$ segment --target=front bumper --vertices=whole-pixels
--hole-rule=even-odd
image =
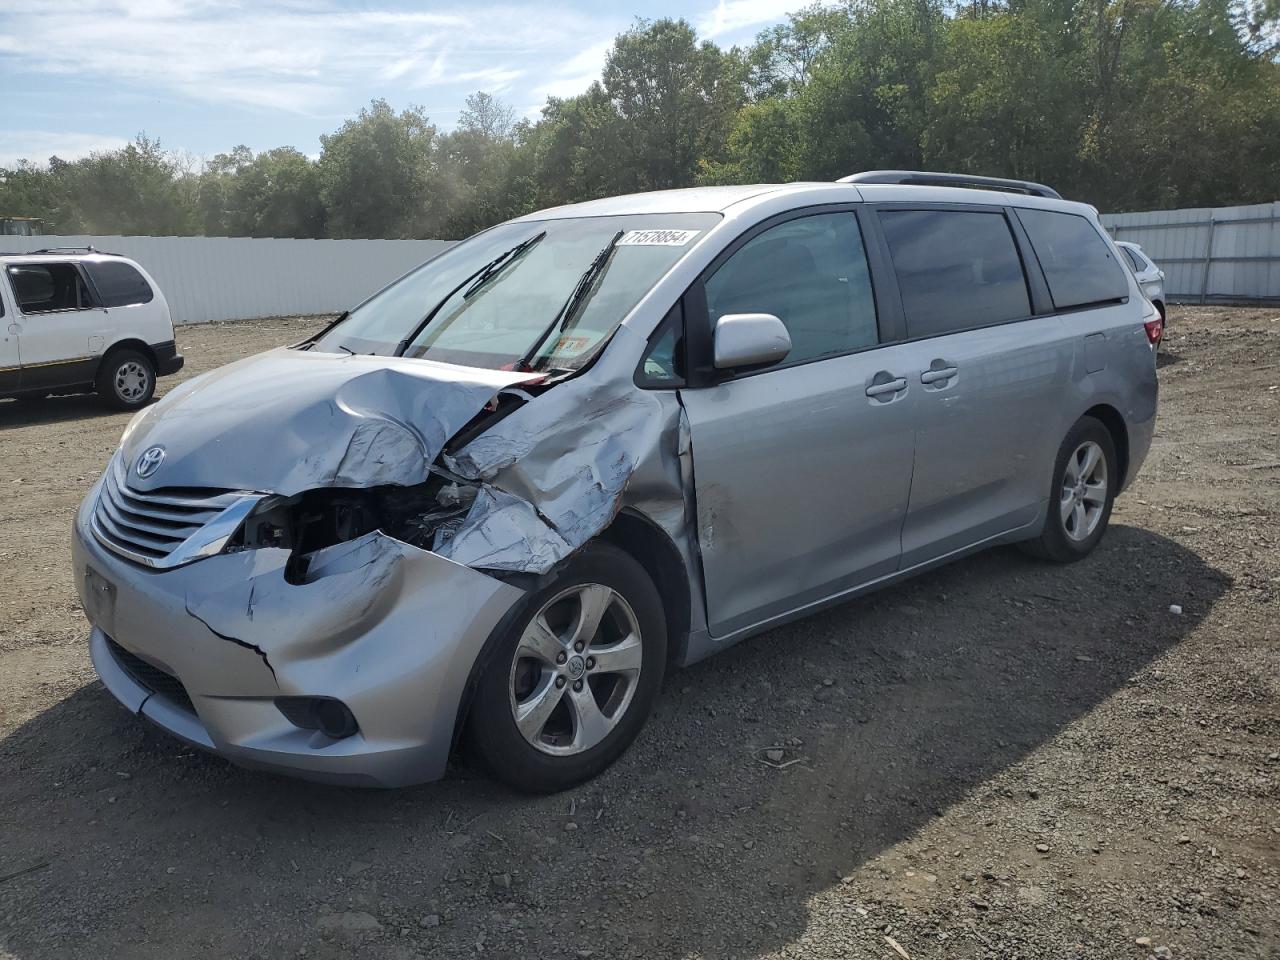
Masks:
[[[286,551],[268,549],[220,555],[167,571],[144,570],[107,550],[94,538],[88,522],[100,488],[96,485],[77,514],[73,534],[74,576],[92,629],[89,645],[94,666],[107,689],[129,709],[193,745],[215,752],[240,765],[350,785],[397,786],[440,778],[446,769],[459,706],[471,669],[492,630],[524,592],[482,573],[377,533],[318,552],[304,582],[291,584],[285,577]],[[280,696],[334,697],[344,702],[357,719],[359,732],[340,741],[293,725],[274,704]]]

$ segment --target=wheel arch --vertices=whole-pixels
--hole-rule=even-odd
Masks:
[[[103,367],[112,356],[121,350],[128,349],[136,350],[148,358],[154,368],[158,367],[158,360],[152,347],[141,339],[130,337],[112,343],[103,353],[99,363],[98,374],[102,371]]]
[[[647,516],[633,509],[623,509],[599,537],[625,551],[643,567],[659,592],[666,621],[668,662],[683,662],[691,625],[691,601],[687,571],[682,557],[669,535]]]
[[[1122,414],[1113,406],[1104,403],[1095,405],[1087,410],[1084,415],[1098,420],[1106,427],[1111,436],[1116,453],[1120,477],[1117,489],[1122,489],[1128,480],[1129,462],[1129,442],[1128,429]]]

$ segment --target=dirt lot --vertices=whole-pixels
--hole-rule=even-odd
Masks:
[[[1162,411],[1156,444],[1136,485],[1119,501],[1108,537],[1089,561],[1059,569],[1002,548],[754,640],[667,680],[656,714],[631,752],[602,778],[570,794],[531,800],[459,768],[447,782],[398,792],[347,791],[246,772],[189,750],[122,710],[92,677],[68,557],[69,520],[127,421],[82,397],[0,408],[0,957],[12,958],[541,957],[1174,958],[1280,957],[1280,310],[1181,309],[1162,359]],[[190,374],[299,337],[316,320],[216,325],[179,332]],[[777,745],[793,763],[777,770],[759,757]]]

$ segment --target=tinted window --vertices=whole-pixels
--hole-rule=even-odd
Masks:
[[[874,345],[877,341],[876,313],[866,258],[856,217],[851,213],[830,213],[800,218],[769,228],[744,244],[705,283],[709,315],[713,321],[726,314],[767,313],[777,316],[787,327],[793,346],[785,361],[790,363],[845,353]]]
[[[880,215],[899,286],[910,337],[933,336],[1026,317],[1031,313],[1025,278],[1013,236],[1002,213],[945,210],[884,210]]]
[[[116,261],[93,262],[89,261],[84,264],[98,290],[104,307],[113,307],[150,302],[153,298],[153,292],[147,282],[138,271],[127,263]]]
[[[1030,239],[1045,276],[1055,306],[1059,309],[1121,299],[1128,296],[1128,285],[1122,269],[1098,231],[1088,219],[1079,215],[1043,210],[1019,209],[1017,213]]]
[[[78,269],[72,264],[47,264],[25,263],[9,267],[9,273],[12,287],[21,311],[27,314],[65,310],[88,309],[94,305]]]

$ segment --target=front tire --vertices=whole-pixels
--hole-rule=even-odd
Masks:
[[[150,358],[139,351],[131,349],[121,349],[112,352],[105,358],[99,370],[95,386],[100,398],[109,406],[122,410],[134,410],[146,405],[154,394],[156,383],[156,368]]]
[[[1026,552],[1038,557],[1060,563],[1070,563],[1084,558],[1094,549],[1105,533],[1119,483],[1119,475],[1114,442],[1108,429],[1097,419],[1085,416],[1076,422],[1063,441],[1056,460],[1045,527],[1039,538],[1021,545]]]
[[[665,618],[659,593],[642,566],[625,552],[610,544],[591,543],[563,564],[540,589],[530,592],[509,619],[482,673],[468,720],[468,740],[486,768],[496,777],[524,792],[546,793],[567,789],[598,774],[620,756],[639,733],[656,700],[666,662]]]

